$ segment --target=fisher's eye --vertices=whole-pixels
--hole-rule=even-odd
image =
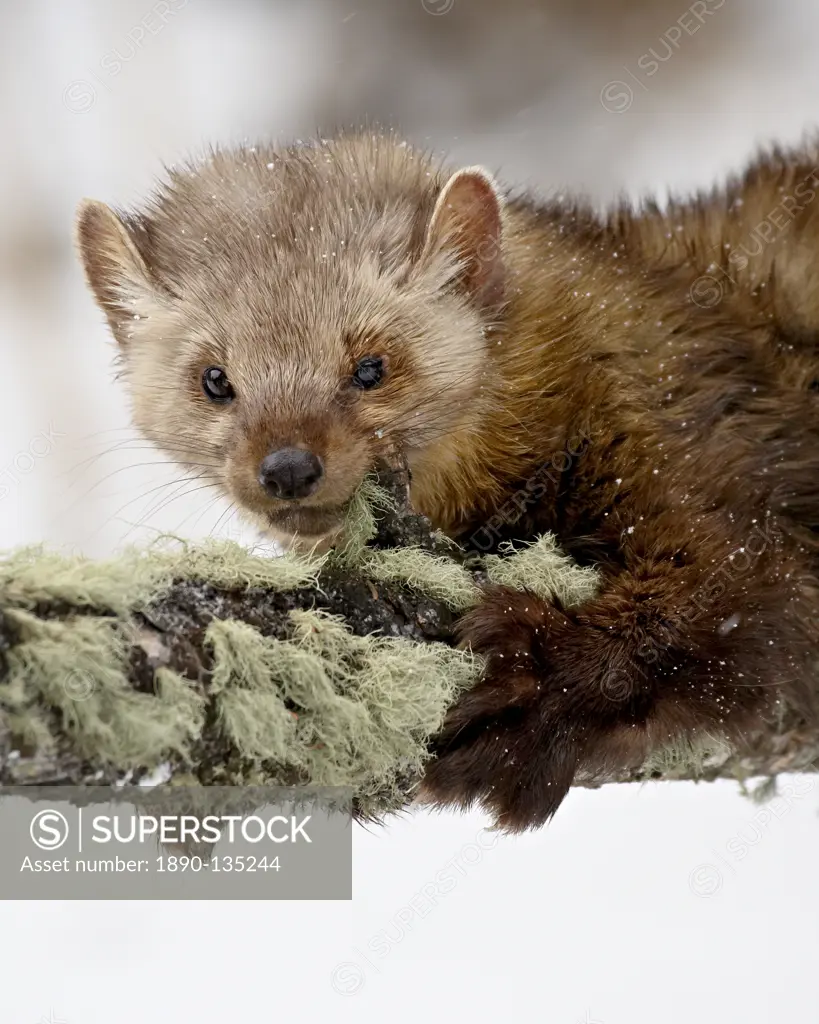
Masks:
[[[385,375],[385,369],[384,360],[379,357],[365,357],[358,362],[352,378],[353,385],[363,390],[368,390],[378,386],[382,381]]]
[[[234,390],[223,368],[217,367],[208,367],[202,374],[202,386],[205,394],[213,403],[224,404],[229,403],[235,396]]]

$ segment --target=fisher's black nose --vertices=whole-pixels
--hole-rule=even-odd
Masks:
[[[321,460],[310,451],[294,448],[283,448],[268,455],[261,462],[258,478],[261,485],[270,496],[287,500],[296,500],[306,498],[317,490],[324,472]]]

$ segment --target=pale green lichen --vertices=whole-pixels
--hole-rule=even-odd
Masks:
[[[168,537],[144,550],[129,549],[114,559],[97,561],[77,556],[66,556],[37,547],[31,547],[7,554],[0,561],[0,597],[4,606],[30,608],[39,603],[63,601],[75,607],[104,609],[122,615],[160,597],[176,579],[201,579],[221,587],[257,587],[278,591],[315,586],[326,556],[308,556],[290,553],[277,557],[260,557],[231,541],[213,541],[199,545],[172,542]]]
[[[448,706],[479,677],[481,663],[468,652],[401,639],[353,634],[341,620],[319,612],[292,611],[293,635],[287,640],[266,637],[244,622],[213,620],[205,635],[214,655],[208,699],[212,700],[219,728],[244,760],[251,763],[247,777],[277,783],[275,772],[295,768],[313,785],[352,787],[361,809],[376,811],[401,804],[399,779],[418,777],[427,756],[428,739],[440,728]],[[156,695],[137,692],[128,684],[123,631],[117,620],[88,615],[68,620],[42,620],[26,610],[7,611],[22,640],[8,653],[9,673],[0,690],[0,704],[14,732],[46,748],[53,740],[49,719],[55,711],[78,756],[125,771],[138,767],[150,769],[171,757],[184,763],[205,725],[206,697],[195,686],[167,668],[156,671]],[[279,766],[272,776],[261,762]]]
[[[597,591],[599,583],[599,574],[594,570],[577,566],[570,557],[562,552],[554,535],[547,534],[537,538],[534,542],[516,547],[509,542],[501,546],[502,555],[490,555],[483,558],[490,582],[520,590],[527,590],[548,601],[556,599],[566,608],[575,607],[593,598]]]
[[[405,640],[353,634],[341,620],[319,612],[291,611],[294,632],[288,640],[265,637],[241,622],[212,622],[206,636],[214,651],[213,683],[217,690],[218,717],[227,736],[245,758],[276,761],[299,769],[316,786],[352,786],[362,809],[377,797],[380,807],[400,804],[398,780],[402,775],[418,776],[426,758],[428,738],[440,727],[447,708],[459,693],[477,680],[481,664],[467,652]]]
[[[137,692],[128,682],[125,663],[125,643],[119,623],[109,618],[82,615],[65,621],[42,619],[23,609],[5,611],[23,639],[7,653],[8,674],[0,688],[0,706],[27,728],[28,734],[44,735],[46,709],[59,713],[62,730],[70,736],[79,755],[123,768],[155,765],[163,757],[173,753],[185,758],[202,721],[194,696],[188,692],[182,700],[179,695],[191,687],[179,678],[174,684],[167,673],[159,681],[159,696]]]
[[[466,611],[480,601],[480,592],[469,572],[457,563],[442,556],[437,556],[418,548],[404,547],[368,552],[359,564],[360,571],[375,581],[400,583],[419,593],[446,604],[455,611]]]
[[[337,564],[353,565],[358,563],[364,554],[367,545],[376,534],[378,514],[395,509],[395,503],[391,494],[377,483],[375,477],[365,477],[348,503],[340,542],[331,556]]]
[[[449,705],[479,678],[482,663],[467,651],[380,635],[357,636],[340,620],[317,611],[291,612],[292,634],[286,639],[267,637],[243,622],[212,620],[205,635],[212,654],[212,674],[206,685],[190,682],[166,667],[155,670],[155,693],[138,692],[128,682],[127,650],[134,637],[134,614],[162,597],[176,580],[200,580],[222,588],[286,591],[299,587],[320,588],[322,570],[331,558],[334,571],[347,568],[377,583],[398,583],[463,613],[480,601],[480,591],[469,571],[456,561],[415,547],[375,551],[365,545],[376,533],[377,516],[392,507],[392,497],[368,479],[351,502],[343,547],[330,555],[262,557],[228,541],[194,545],[166,538],[146,549],[99,562],[29,548],[0,558],[0,608],[21,638],[5,654],[8,670],[0,689],[0,710],[14,737],[42,751],[66,736],[78,758],[121,771],[154,767],[171,758],[182,772],[205,728],[216,728],[243,760],[242,779],[273,783],[295,771],[311,784],[353,787],[360,808],[377,812],[400,804],[408,781],[420,777],[430,738],[440,728]],[[483,560],[490,582],[528,590],[571,607],[593,597],[598,579],[593,571],[574,566],[549,536]],[[85,614],[53,619],[37,606],[63,603]]]
[[[681,736],[659,747],[652,752],[641,767],[641,773],[647,777],[675,778],[675,776],[696,777],[702,776],[710,766],[722,764],[731,753],[731,748],[720,738],[704,734],[693,737]]]

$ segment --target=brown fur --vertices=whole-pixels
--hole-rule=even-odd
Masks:
[[[488,175],[475,168],[454,175],[390,135],[365,135],[308,146],[216,153],[200,167],[176,171],[146,211],[120,220],[99,203],[84,206],[78,228],[86,275],[122,347],[139,427],[183,464],[200,466],[270,529],[314,540],[335,530],[345,502],[384,444],[405,447],[413,472],[413,501],[441,527],[482,550],[552,529],[580,562],[599,566],[604,582],[598,599],[569,612],[529,594],[494,587],[462,624],[462,639],[488,658],[486,678],[451,711],[425,782],[425,797],[442,805],[482,803],[510,830],[541,823],[553,814],[574,779],[640,763],[653,748],[675,738],[714,733],[740,743],[745,727],[783,700],[813,714],[819,607],[819,213],[816,149],[767,155],[724,189],[667,208],[619,209],[603,220],[581,205],[501,198]],[[259,460],[278,445],[310,446],[325,461],[326,480],[314,496],[290,505],[267,497],[254,481]],[[229,407],[210,407],[198,386],[203,367],[226,366],[238,397]],[[388,378],[370,393],[348,385],[358,358],[384,356]]]

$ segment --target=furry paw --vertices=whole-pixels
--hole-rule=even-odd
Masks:
[[[460,638],[488,662],[482,680],[450,710],[442,730],[433,745],[434,760],[428,765],[421,798],[440,806],[451,805],[467,808],[478,802],[494,814],[499,827],[513,832],[546,822],[556,810],[573,782],[581,747],[583,727],[572,713],[577,695],[571,693],[559,667],[575,626],[560,609],[530,594],[502,587],[487,588],[484,601],[461,621]]]

